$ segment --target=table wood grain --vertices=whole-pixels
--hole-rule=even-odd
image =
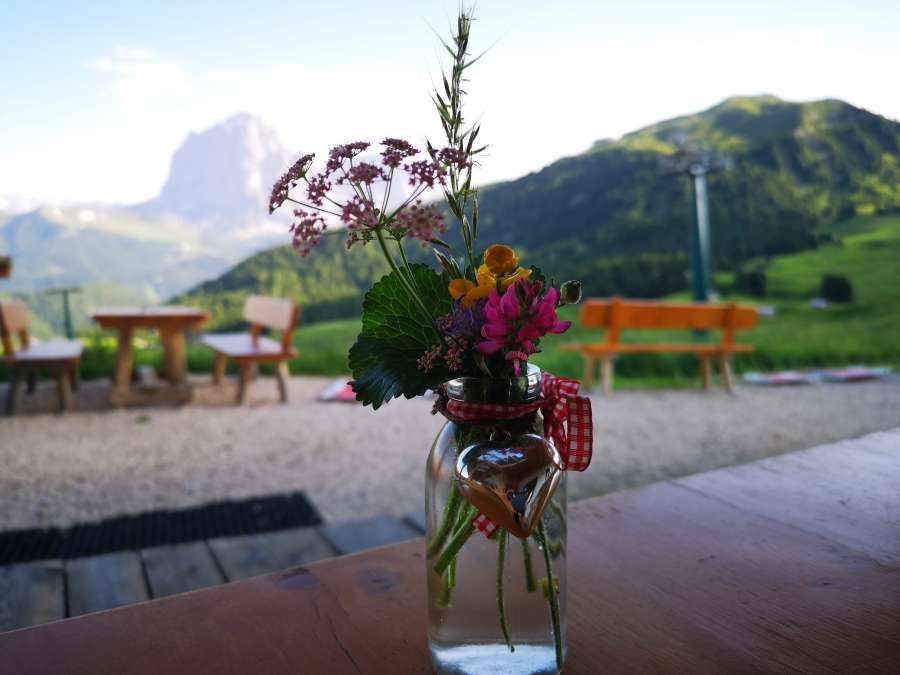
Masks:
[[[775,672],[840,673],[897,673],[900,660],[900,474],[900,432],[867,438],[867,443],[843,443],[580,502],[571,505],[568,673],[750,673]],[[425,583],[422,539],[165,599],[0,635],[0,671],[15,673],[424,673],[430,671],[425,635]]]

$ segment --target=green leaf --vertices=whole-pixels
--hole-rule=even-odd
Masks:
[[[410,297],[400,278],[393,272],[379,280],[367,293],[363,305],[362,331],[349,351],[349,362],[353,378],[352,386],[358,400],[376,409],[386,402],[401,395],[412,399],[451,377],[440,364],[427,374],[417,368],[416,361],[428,350],[439,344],[440,339],[434,327],[434,319],[451,311],[452,303],[445,279],[425,265],[415,264],[410,267],[414,284],[424,305],[433,311],[433,316],[427,320]]]

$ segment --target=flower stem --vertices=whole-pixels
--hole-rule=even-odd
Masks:
[[[456,515],[462,500],[458,488],[456,481],[454,480],[451,485],[447,500],[445,504],[441,523],[438,530],[428,543],[426,549],[426,553],[427,559],[432,559],[442,548],[449,534],[456,522]]]
[[[533,593],[536,589],[536,583],[534,574],[530,547],[527,539],[520,539],[523,550],[523,556],[525,571],[525,576],[526,590]]]
[[[457,530],[438,559],[433,568],[437,574],[442,575],[462,547],[475,530],[475,525],[470,521],[475,514],[475,508],[469,505],[461,512],[465,515],[460,519],[464,522]]]
[[[558,518],[560,522],[561,528],[564,535],[567,530],[567,518],[560,505],[555,499],[552,499],[550,503],[551,508]]]
[[[375,229],[376,238],[383,253],[389,265],[406,289],[410,297],[427,320],[433,331],[438,337],[440,337],[434,324],[434,317],[425,306],[421,299],[415,291],[410,285],[408,280],[398,266],[389,251],[381,228]]]
[[[547,538],[543,520],[539,522],[537,534],[538,542],[542,550],[547,572],[547,595],[555,644],[556,657],[557,667],[562,668],[563,662],[563,650],[560,621],[558,598],[553,578],[552,566]]]
[[[511,652],[516,651],[510,637],[506,616],[504,601],[504,578],[505,556],[507,546],[508,532],[506,529],[501,529],[498,534],[497,575],[497,600],[500,625],[505,641]]]

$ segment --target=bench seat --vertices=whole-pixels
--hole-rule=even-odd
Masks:
[[[731,361],[734,355],[753,351],[753,345],[735,343],[735,333],[739,330],[749,330],[755,326],[758,314],[755,308],[731,303],[724,305],[615,299],[609,300],[591,299],[584,304],[581,314],[581,325],[586,328],[597,328],[605,331],[605,342],[561,345],[563,351],[580,353],[584,357],[585,365],[584,385],[586,389],[592,389],[598,361],[600,366],[604,393],[612,392],[614,356],[644,353],[655,354],[678,353],[693,354],[699,359],[704,388],[711,388],[711,360],[719,361],[724,387],[730,391],[733,384]],[[623,330],[651,330],[655,329],[705,331],[721,331],[721,339],[718,343],[702,342],[678,343],[655,343],[621,342],[620,336]]]
[[[236,333],[206,334],[201,341],[215,352],[214,371],[214,381],[219,384],[224,380],[227,360],[236,361],[240,375],[238,395],[238,404],[245,402],[250,381],[254,376],[256,364],[274,364],[280,399],[283,403],[287,401],[287,390],[289,374],[288,361],[297,357],[299,353],[292,347],[292,335],[299,319],[299,308],[294,301],[252,295],[244,303],[243,317],[250,325],[250,332]],[[263,335],[264,328],[281,332],[281,341],[276,341]]]
[[[279,361],[286,358],[293,359],[299,354],[294,348],[285,352],[280,343],[270,338],[263,336],[254,337],[248,333],[229,333],[227,334],[207,334],[202,339],[202,343],[222,354],[237,361],[248,360],[257,362],[272,361]]]
[[[3,349],[3,361],[9,368],[9,384],[5,408],[6,414],[12,415],[18,407],[23,381],[27,379],[28,393],[35,391],[39,371],[44,369],[54,371],[56,377],[60,412],[74,409],[73,390],[78,389],[80,380],[79,368],[83,347],[81,341],[56,339],[45,342],[32,342],[29,335],[29,319],[27,306],[19,300],[0,301],[0,343]],[[18,349],[13,341],[17,337]]]
[[[53,341],[31,344],[27,347],[19,350],[6,357],[7,363],[20,364],[25,364],[36,367],[42,365],[54,365],[79,359],[83,350],[83,344],[77,340],[53,340]]]
[[[734,353],[748,353],[754,350],[753,345],[741,344],[733,344],[729,345],[686,343],[679,344],[657,343],[621,343],[619,344],[567,344],[560,347],[564,351],[572,351],[590,355],[637,353],[689,353],[715,355]]]

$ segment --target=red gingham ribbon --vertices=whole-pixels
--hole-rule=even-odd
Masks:
[[[552,438],[562,458],[562,469],[580,471],[587,469],[591,461],[593,435],[591,402],[588,397],[578,395],[580,382],[572,379],[560,378],[545,372],[542,379],[542,399],[532,403],[518,404],[471,403],[453,400],[448,401],[443,412],[449,419],[459,422],[474,423],[500,419],[513,419],[541,410],[544,415],[544,434],[546,438]],[[475,527],[490,539],[498,527],[489,519],[479,512],[472,521]]]

